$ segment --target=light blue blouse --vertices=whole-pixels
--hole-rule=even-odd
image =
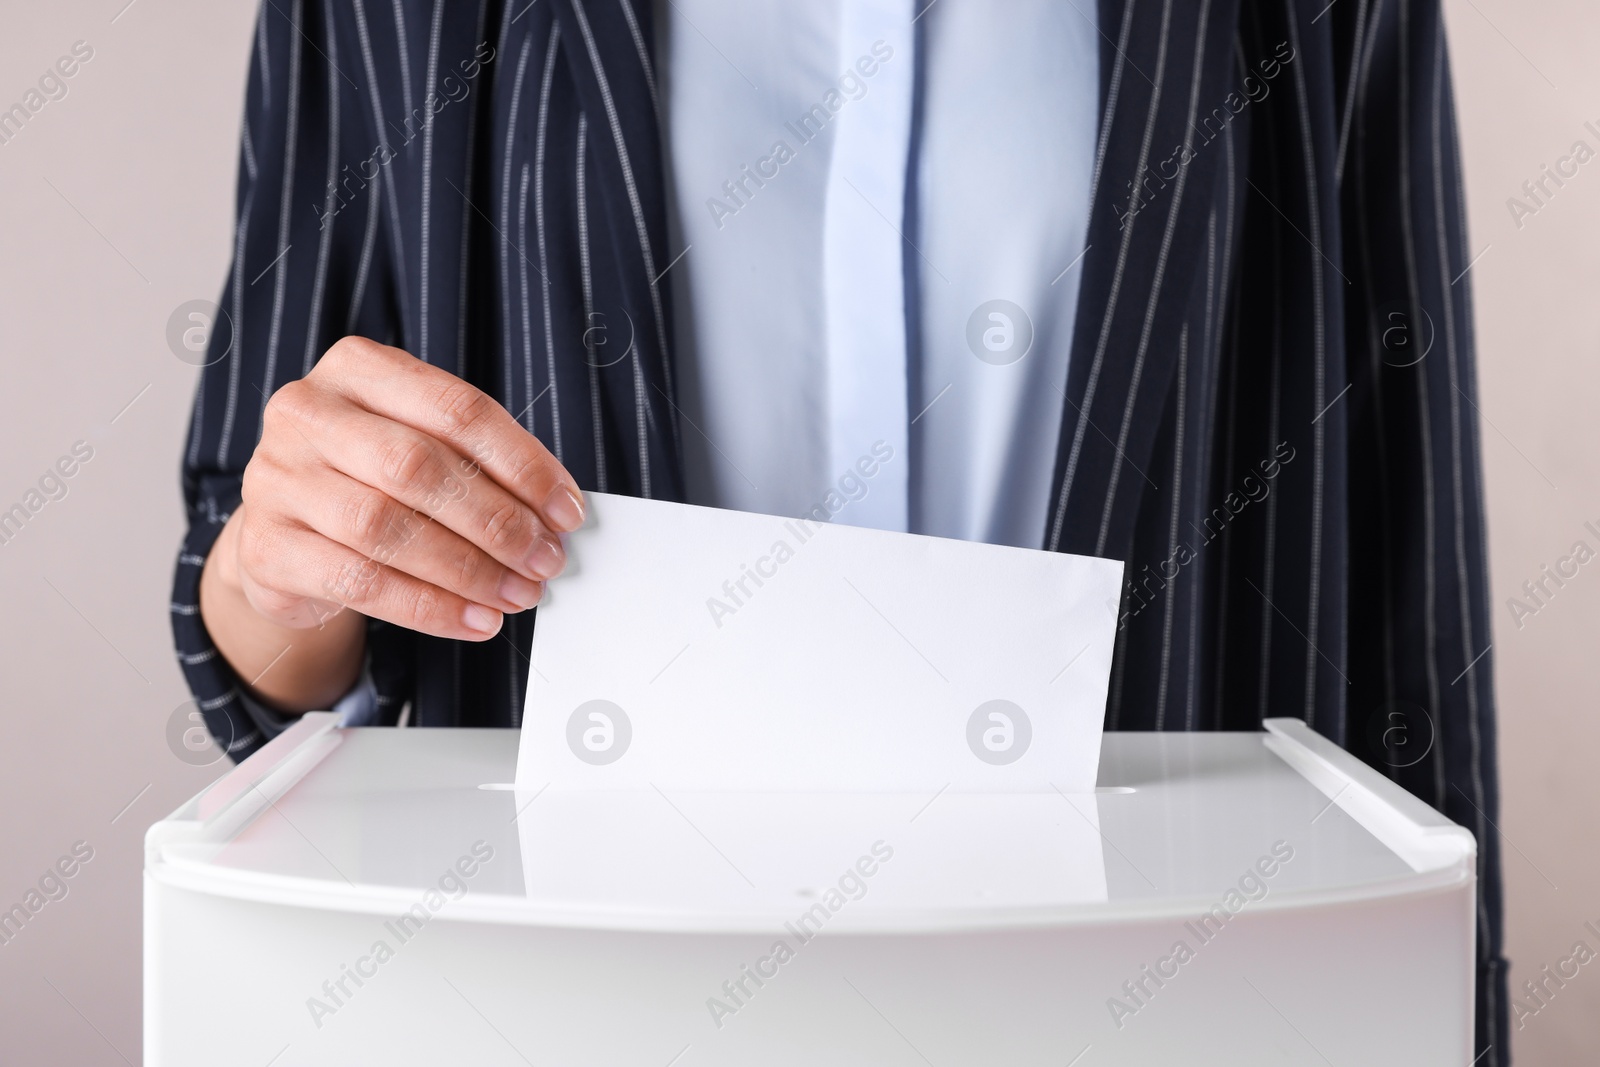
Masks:
[[[695,503],[1029,547],[1040,547],[1061,419],[1097,135],[1099,38],[1093,6],[1042,0],[938,0],[917,14],[913,1],[669,0],[658,7],[659,90],[673,221],[672,273],[688,490]]]

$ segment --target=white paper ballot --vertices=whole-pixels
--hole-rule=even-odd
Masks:
[[[537,612],[516,787],[812,791],[1091,791],[1095,785],[1123,565],[1115,561],[590,493],[587,523],[568,540],[569,570],[549,586]]]

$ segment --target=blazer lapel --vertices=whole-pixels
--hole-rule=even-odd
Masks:
[[[1214,186],[1224,154],[1196,122],[1223,102],[1230,85],[1238,0],[1100,0],[1102,123],[1083,274],[1072,347],[1067,396],[1045,543],[1052,550],[1125,558],[1129,549],[1153,442],[1158,429],[1197,272]]]
[[[599,254],[616,256],[617,303],[633,323],[634,358],[613,370],[630,374],[634,380],[624,391],[637,397],[636,421],[649,446],[639,448],[636,491],[645,496],[681,500],[683,486],[672,356],[671,304],[663,275],[669,263],[664,167],[651,50],[653,43],[652,4],[635,0],[550,0],[561,52],[570,73],[580,108],[588,121],[588,145],[596,165],[595,178],[605,230],[598,238]]]

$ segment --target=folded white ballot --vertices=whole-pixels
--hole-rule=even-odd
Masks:
[[[568,539],[569,571],[550,585],[537,612],[517,771],[517,788],[803,791],[1091,791],[1095,785],[1123,565],[1116,561],[590,493],[587,523]]]

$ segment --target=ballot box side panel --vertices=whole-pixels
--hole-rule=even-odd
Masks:
[[[447,908],[424,918],[327,911],[231,899],[163,885],[147,882],[146,1063],[152,1067],[208,1067],[225,1062],[296,1064],[559,1063],[576,1067],[653,1062],[688,1067],[900,1064],[1058,1066],[1092,1047],[1094,1064],[1266,1065],[1344,1063],[1454,1067],[1471,1061],[1472,887],[1316,908],[1251,911],[1248,905],[1231,915],[1006,931],[916,935],[830,934],[821,920],[780,925],[765,934],[676,934],[541,928],[451,920]]]

